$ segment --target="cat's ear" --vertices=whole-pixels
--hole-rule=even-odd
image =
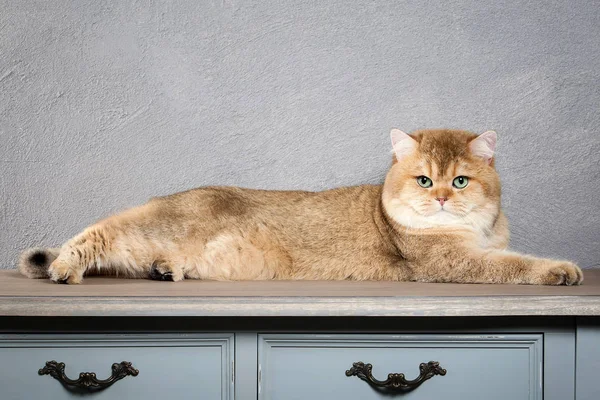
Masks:
[[[472,154],[477,157],[481,158],[489,164],[491,164],[493,158],[496,145],[497,136],[495,131],[486,131],[478,136],[469,143],[469,148]]]
[[[393,128],[390,133],[393,150],[396,156],[397,161],[399,161],[413,152],[416,149],[418,142],[409,135],[399,129]]]

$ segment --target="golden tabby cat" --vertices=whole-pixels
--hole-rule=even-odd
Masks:
[[[229,187],[206,187],[154,199],[141,206],[110,217],[91,226],[58,249],[31,249],[24,252],[19,263],[20,272],[31,278],[49,278],[56,282],[73,284],[81,282],[84,275],[103,274],[177,281],[184,279],[241,280],[283,279],[301,280],[394,280],[429,282],[499,283],[564,285],[580,284],[583,279],[582,271],[572,262],[538,258],[506,251],[509,237],[507,222],[500,208],[500,182],[494,167],[495,133],[490,131],[479,135],[459,130],[422,130],[409,135],[395,128],[391,133],[395,160],[382,186],[370,185],[342,188],[321,192],[252,190]]]

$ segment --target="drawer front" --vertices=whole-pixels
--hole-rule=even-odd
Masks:
[[[286,400],[326,400],[335,399],[352,400],[389,399],[394,397],[413,400],[445,399],[450,400],[542,400],[542,362],[543,336],[539,334],[475,335],[342,335],[266,334],[259,336],[259,399]],[[437,360],[440,367],[446,370],[445,375],[436,375],[424,381],[410,392],[371,385],[357,376],[347,376],[346,371],[351,369],[356,362],[372,364],[372,376],[379,381],[385,381],[390,373],[405,373],[405,380],[413,380],[420,375],[419,364]]]
[[[0,335],[0,399],[5,400],[55,399],[72,399],[89,397],[95,400],[122,399],[167,399],[171,400],[186,399],[218,400],[233,399],[232,367],[234,351],[233,335],[224,334],[188,335]],[[76,380],[81,372],[94,372],[99,380],[108,379],[112,373],[111,367],[114,363],[131,362],[133,368],[140,372],[135,376],[127,376],[102,389],[77,388],[72,385],[63,386],[58,380],[49,375],[41,375],[37,372],[46,365],[47,360],[65,363],[64,373],[69,379]]]

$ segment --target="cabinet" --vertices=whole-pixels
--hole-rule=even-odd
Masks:
[[[563,288],[520,286],[431,284],[376,282],[211,282],[189,281],[174,283],[89,277],[81,286],[56,285],[43,280],[27,280],[13,271],[0,271],[0,396],[1,400],[58,399],[200,399],[273,400],[316,399],[449,399],[598,400],[600,392],[596,371],[600,369],[600,271],[587,271],[584,286]],[[107,380],[125,360],[138,372],[126,374],[105,388],[82,388],[72,384],[84,373],[95,373],[96,380]],[[52,361],[64,364],[65,382],[38,371]]]

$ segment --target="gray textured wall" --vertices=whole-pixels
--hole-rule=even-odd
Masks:
[[[98,218],[145,201],[150,197],[208,184],[280,189],[323,189],[343,185],[380,182],[390,162],[388,128],[454,127],[482,131],[493,128],[499,132],[498,167],[504,182],[504,202],[513,230],[513,247],[521,251],[573,259],[586,267],[600,264],[600,138],[597,132],[600,121],[600,8],[597,1],[355,1],[196,0],[182,1],[28,1],[0,0],[0,267],[13,268],[19,250],[32,245],[58,245]]]

